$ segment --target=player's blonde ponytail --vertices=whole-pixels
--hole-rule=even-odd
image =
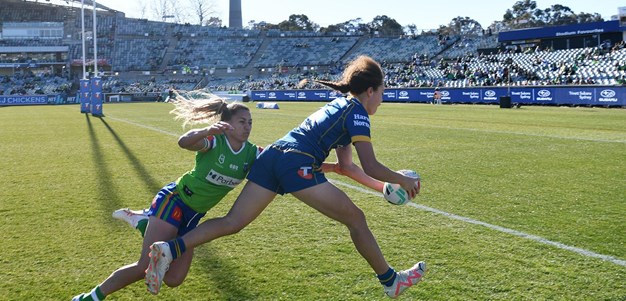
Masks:
[[[175,115],[174,119],[183,121],[183,127],[188,125],[207,124],[211,124],[220,121],[229,121],[234,113],[240,110],[249,110],[245,105],[238,103],[232,103],[230,104],[220,97],[213,94],[202,91],[192,91],[187,93],[185,97],[174,91],[175,96],[173,102],[175,108],[169,112]]]

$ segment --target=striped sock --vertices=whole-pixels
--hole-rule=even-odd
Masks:
[[[100,288],[100,286],[97,286],[92,290],[91,295],[94,296],[95,296],[94,301],[100,301],[105,299],[106,297],[102,292]]]
[[[176,239],[168,241],[168,245],[169,245],[173,260],[179,257],[185,252],[186,248],[183,240],[181,237],[177,237]]]
[[[105,299],[107,297],[100,291],[100,286],[96,286],[90,293],[84,293],[79,296],[78,300],[81,301],[101,301]]]
[[[390,267],[389,267],[388,271],[383,274],[377,276],[381,284],[382,284],[388,287],[392,285],[393,285],[394,282],[396,277],[396,273],[394,269]]]

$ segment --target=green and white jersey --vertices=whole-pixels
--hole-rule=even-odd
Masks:
[[[260,152],[260,148],[253,144],[247,141],[238,152],[233,151],[228,141],[224,135],[207,136],[211,147],[207,152],[196,152],[195,166],[194,169],[186,173],[176,181],[178,190],[183,201],[195,211],[203,213],[207,211],[217,204],[224,196],[244,180],[253,163]]]

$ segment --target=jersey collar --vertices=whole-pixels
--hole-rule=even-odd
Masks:
[[[241,149],[238,151],[234,151],[227,137],[224,134],[224,139],[228,147],[233,154],[237,154],[241,153],[244,149],[246,145],[245,141],[242,145]]]
[[[350,100],[354,101],[360,105],[360,106],[364,106],[363,105],[358,98],[350,94],[351,95],[349,95],[345,98],[350,101]]]

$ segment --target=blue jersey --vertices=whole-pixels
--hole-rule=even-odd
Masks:
[[[328,182],[320,168],[332,149],[360,141],[370,141],[370,122],[368,113],[358,99],[341,97],[334,100],[318,110],[307,118],[298,126],[264,150],[254,164],[248,176],[248,180],[279,194],[290,193]]]
[[[371,141],[369,115],[358,99],[341,97],[334,100],[318,110],[307,118],[297,127],[292,130],[273,144],[283,150],[292,150],[313,156],[319,166],[327,158],[331,150],[336,148],[360,141]]]

